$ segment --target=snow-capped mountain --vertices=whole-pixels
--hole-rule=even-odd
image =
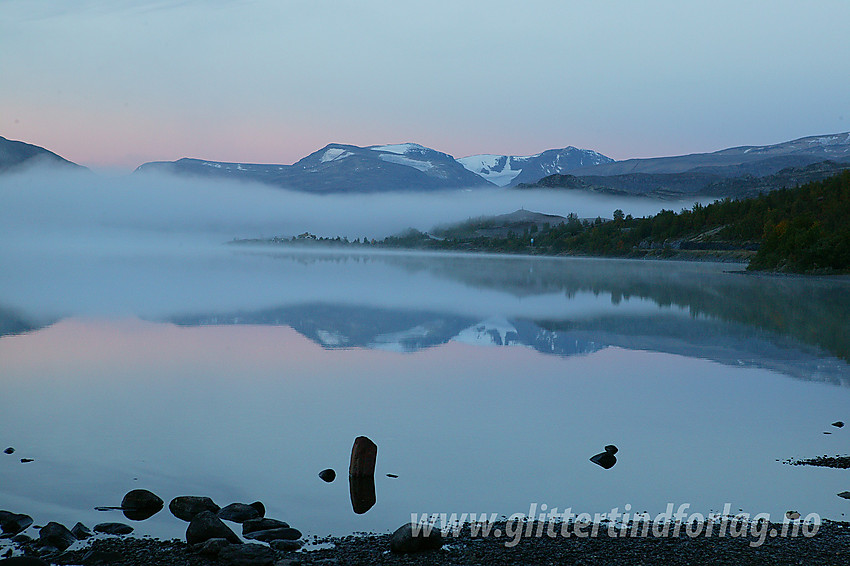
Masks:
[[[424,191],[428,190],[510,186],[524,182],[534,182],[547,175],[569,171],[578,167],[607,163],[613,160],[597,152],[570,147],[550,150],[531,156],[513,156],[479,155],[456,159],[451,155],[414,143],[366,146],[332,143],[290,165],[231,163],[185,158],[172,162],[152,162],[143,164],[136,171],[159,171],[200,176],[251,180],[293,189],[320,193],[343,192],[380,192],[400,190]]]
[[[466,169],[450,155],[413,143],[361,147],[334,143],[326,146],[291,165],[262,165],[219,162],[185,158],[174,162],[152,162],[140,166],[136,171],[149,171],[156,170],[182,174],[245,179],[316,193],[349,192],[379,192],[399,190],[425,191],[443,189],[493,187],[491,183]]]
[[[546,176],[553,174],[561,174],[582,167],[588,167],[613,162],[614,160],[595,151],[575,148],[571,146],[563,149],[552,149],[530,156],[515,156],[484,154],[465,157],[457,159],[465,168],[500,187],[511,186],[521,183],[533,183]]]
[[[513,344],[519,344],[519,335],[516,327],[503,317],[493,317],[466,328],[459,333],[451,340],[453,341],[476,345],[489,346],[505,346]]]

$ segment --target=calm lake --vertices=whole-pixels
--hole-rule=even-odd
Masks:
[[[145,487],[167,501],[178,495],[209,495],[220,505],[261,500],[270,517],[284,519],[310,536],[391,530],[410,520],[410,513],[527,513],[531,504],[594,514],[617,507],[660,514],[669,502],[706,515],[730,502],[733,512],[768,513],[778,521],[787,509],[844,520],[850,503],[835,494],[850,488],[849,471],[782,464],[785,459],[849,453],[850,430],[829,425],[850,418],[850,282],[843,280],[742,275],[740,265],[319,250],[228,245],[185,249],[137,249],[130,255],[106,246],[83,256],[58,249],[32,262],[25,250],[5,254],[0,286],[0,443],[17,449],[13,455],[0,454],[0,508],[32,515],[37,523],[127,521],[119,512],[95,512],[95,506],[118,505],[126,491]],[[376,505],[364,515],[352,511],[346,474],[352,443],[361,434],[377,443]],[[165,510],[146,521],[132,523],[138,534],[182,538],[186,525]],[[617,464],[607,471],[588,461],[608,443],[619,447]],[[336,469],[337,480],[326,484],[316,476],[324,468]]]

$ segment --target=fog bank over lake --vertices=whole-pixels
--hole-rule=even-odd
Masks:
[[[409,192],[319,195],[281,189],[259,184],[153,174],[136,174],[124,176],[103,176],[87,172],[64,172],[36,169],[0,178],[0,241],[29,246],[47,239],[50,245],[82,242],[89,246],[116,245],[138,245],[140,235],[159,243],[163,238],[175,241],[222,242],[236,237],[293,236],[307,231],[323,237],[381,238],[409,227],[427,231],[438,224],[465,220],[471,217],[508,213],[521,208],[565,216],[573,212],[582,217],[610,218],[617,207],[635,216],[653,214],[664,208],[677,210],[693,205],[693,200],[681,202],[634,198],[617,198],[571,191],[486,189],[413,193]]]

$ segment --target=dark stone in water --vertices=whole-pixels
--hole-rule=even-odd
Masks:
[[[13,454],[15,451],[16,450],[12,447],[7,447],[4,451],[5,454]]]
[[[290,528],[289,524],[283,521],[269,518],[261,518],[257,519],[252,519],[242,523],[242,532],[243,536],[254,532],[272,529],[285,528]]]
[[[264,542],[269,542],[275,540],[296,540],[301,538],[302,533],[296,529],[289,527],[283,527],[271,529],[251,532],[243,535],[247,538]]]
[[[22,463],[27,463],[32,462],[35,460],[31,458],[21,458],[20,461]]]
[[[0,511],[0,530],[2,530],[3,535],[12,536],[19,534],[27,528],[33,523],[33,518],[27,515],[9,512],[7,511]]]
[[[267,546],[254,543],[250,543],[236,546],[229,546],[222,549],[219,555],[219,560],[229,566],[271,566],[275,561],[275,555],[272,549]]]
[[[239,523],[243,523],[248,520],[259,518],[261,517],[257,509],[249,505],[241,503],[232,503],[219,510],[218,513],[219,518]]]
[[[590,461],[606,469],[612,468],[617,462],[615,455],[618,451],[617,447],[613,445],[608,445],[604,447],[605,452],[597,454],[590,458]]]
[[[831,422],[832,426],[839,428],[843,428],[845,423],[842,421],[837,421],[833,423],[832,424]]]
[[[374,476],[378,446],[368,438],[364,436],[359,436],[355,440],[352,448],[349,471],[349,477],[372,477]]]
[[[85,525],[79,522],[72,527],[71,531],[74,536],[79,540],[84,540],[92,536],[92,532]]]
[[[363,514],[370,510],[376,503],[376,493],[374,476],[362,477],[349,476],[350,491],[350,495],[353,511],[357,514]]]
[[[399,476],[395,474],[389,473],[388,473],[385,475],[389,478],[398,478]]]
[[[336,472],[332,469],[326,469],[321,471],[318,475],[320,479],[324,481],[329,483],[334,481],[336,477]]]
[[[421,530],[414,535],[414,527],[420,529],[422,525],[415,525],[411,522],[394,531],[390,541],[390,550],[394,553],[415,553],[439,549],[443,544],[442,534],[438,528],[433,528],[427,536]]]
[[[127,493],[122,500],[121,507],[124,514],[128,519],[138,521],[145,520],[162,510],[164,504],[163,500],[153,493],[144,489],[135,489]]]
[[[209,497],[193,496],[180,496],[173,499],[169,505],[169,509],[172,514],[179,519],[186,521],[190,521],[201,512],[208,511],[216,514],[221,508],[212,501]]]
[[[39,538],[43,545],[54,547],[60,551],[64,551],[77,540],[73,533],[63,525],[55,522],[49,522],[39,530]]]
[[[186,533],[186,539],[189,544],[196,544],[201,543],[213,538],[223,538],[234,544],[242,544],[241,539],[228,527],[223,522],[217,515],[210,511],[202,511],[195,516],[189,524]]]
[[[112,522],[105,523],[101,523],[94,526],[94,530],[95,532],[113,535],[123,535],[130,534],[134,529],[130,526],[122,523]]]
[[[844,491],[838,494],[836,494],[840,497],[846,499],[850,499],[850,491]]]

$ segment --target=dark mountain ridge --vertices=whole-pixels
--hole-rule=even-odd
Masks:
[[[39,146],[19,141],[13,141],[0,136],[0,173],[17,170],[26,167],[40,165],[48,165],[81,169],[85,168],[65,159],[57,154]]]

